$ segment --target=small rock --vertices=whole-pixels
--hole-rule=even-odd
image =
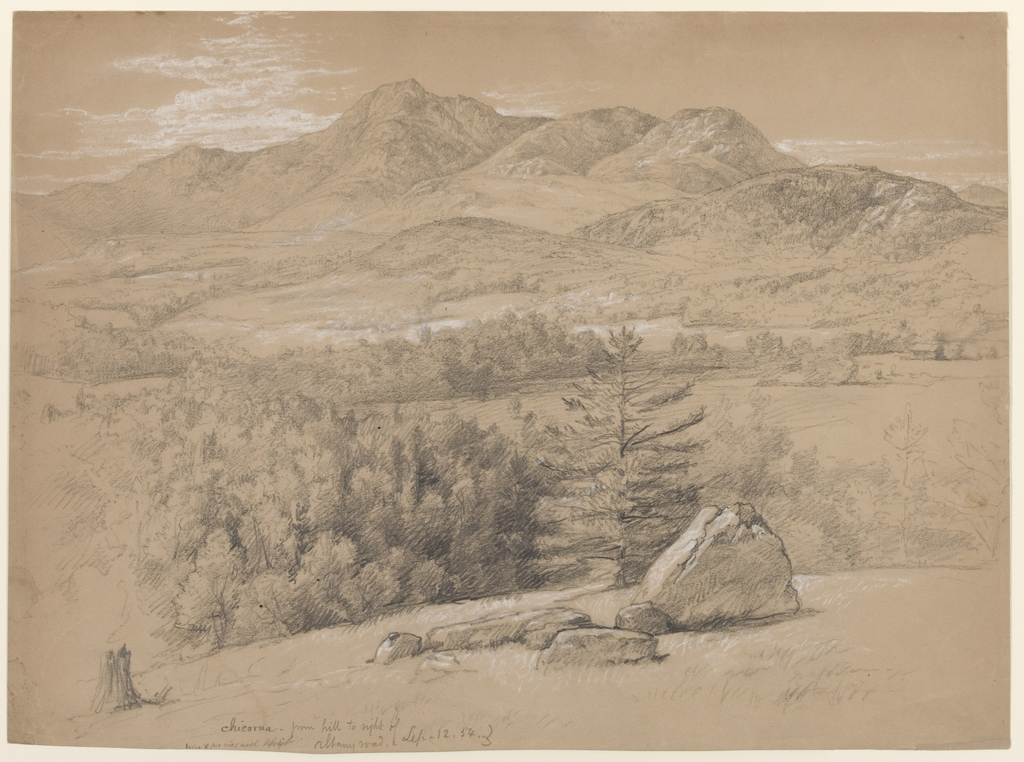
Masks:
[[[649,602],[666,614],[672,630],[707,629],[733,623],[795,613],[800,605],[796,590],[792,586],[792,567],[781,540],[774,534],[751,505],[738,504],[730,507],[706,508],[699,513],[687,531],[655,561],[645,576],[633,599],[634,604]]]
[[[451,671],[460,667],[460,663],[457,657],[453,654],[443,652],[429,655],[417,668],[418,673],[434,674],[451,672]]]
[[[377,650],[374,662],[382,664],[390,664],[397,660],[417,656],[423,648],[421,638],[413,634],[407,633],[391,632],[382,642]]]
[[[626,606],[616,616],[615,625],[617,629],[633,631],[655,636],[665,634],[670,631],[670,624],[668,616],[662,611],[649,602]]]
[[[515,613],[507,613],[456,624],[437,627],[427,633],[425,648],[429,650],[470,650],[496,647],[510,643],[517,643],[536,650],[542,649],[551,643],[557,633],[561,631],[591,625],[591,619],[584,613],[569,608],[555,608]]]
[[[657,639],[647,634],[616,629],[592,627],[559,632],[549,647],[538,654],[536,667],[544,667],[555,664],[564,665],[602,667],[620,664],[654,660],[657,654]]]

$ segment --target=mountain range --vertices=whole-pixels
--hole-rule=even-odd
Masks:
[[[625,107],[586,111],[558,119],[506,116],[472,98],[436,96],[410,80],[383,86],[365,95],[326,130],[253,152],[235,152],[191,146],[140,166],[117,182],[80,184],[45,196],[17,195],[14,206],[16,269],[75,255],[102,241],[129,236],[346,229],[387,236],[440,219],[483,217],[628,246],[649,246],[671,238],[722,236],[746,245],[768,243],[827,249],[846,242],[902,247],[910,240],[914,251],[997,228],[1006,216],[991,193],[957,195],[943,186],[864,167],[809,167],[778,149],[743,116],[727,108],[682,109],[666,120]]]

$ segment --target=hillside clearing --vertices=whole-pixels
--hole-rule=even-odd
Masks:
[[[361,624],[228,651],[187,663],[142,666],[136,682],[145,697],[170,689],[167,703],[102,717],[80,716],[60,743],[144,745],[157,733],[172,747],[285,749],[290,751],[445,750],[488,748],[570,748],[697,749],[931,746],[979,741],[1000,745],[1009,733],[999,714],[976,708],[994,700],[1004,708],[1009,700],[1008,652],[1003,646],[1007,612],[982,609],[979,587],[1005,599],[1009,589],[1005,569],[960,570],[940,569],[869,570],[822,577],[796,577],[804,609],[790,621],[718,632],[673,634],[660,638],[661,663],[599,670],[572,668],[533,670],[531,652],[516,646],[457,655],[458,664],[450,669],[435,667],[428,654],[387,666],[367,664],[380,640],[391,631],[425,632],[430,627],[502,610],[517,610],[556,603],[582,609],[598,624],[609,625],[630,591],[547,592],[420,608]],[[267,729],[231,731],[232,725]]]

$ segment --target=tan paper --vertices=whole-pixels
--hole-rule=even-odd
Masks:
[[[21,13],[14,18],[8,739],[16,744],[341,753],[512,750],[1006,749],[1009,744],[1009,334],[1006,16],[1001,14]]]

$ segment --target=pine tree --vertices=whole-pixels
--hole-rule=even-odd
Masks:
[[[658,392],[662,382],[655,370],[643,367],[638,354],[643,340],[626,327],[610,334],[602,369],[591,369],[585,382],[573,384],[578,395],[563,398],[567,410],[575,414],[578,425],[548,427],[559,446],[558,462],[545,464],[576,482],[586,492],[584,506],[575,518],[590,527],[594,535],[593,556],[615,562],[617,586],[626,586],[634,575],[629,572],[631,556],[642,555],[641,546],[660,543],[649,535],[659,535],[662,547],[672,540],[695,493],[683,482],[690,454],[700,445],[679,439],[681,434],[702,421],[706,410],[702,407],[673,422],[663,423],[664,412],[692,395],[692,382]]]
[[[901,555],[904,560],[908,560],[908,533],[912,487],[910,475],[911,463],[920,456],[921,450],[919,445],[929,429],[913,424],[911,404],[907,403],[904,415],[894,420],[884,433],[885,440],[895,449],[897,455],[902,487],[905,493],[902,514],[899,521]]]

